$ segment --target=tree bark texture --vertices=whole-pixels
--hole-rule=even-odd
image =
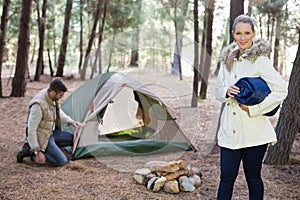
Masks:
[[[201,85],[200,92],[200,96],[202,99],[206,99],[207,91],[207,87],[209,75],[210,68],[211,66],[212,46],[212,39],[213,29],[212,31],[214,12],[214,8],[215,0],[209,0],[208,7],[207,21],[206,38],[206,51],[204,65],[202,68],[203,70]]]
[[[231,34],[233,23],[236,17],[242,14],[244,14],[244,0],[231,0],[230,3],[230,42],[231,44],[234,40],[232,34]]]
[[[10,4],[10,0],[4,0],[3,5],[3,10],[1,18],[1,27],[0,44],[0,97],[3,97],[2,88],[2,66],[4,59],[3,59],[5,55],[6,38],[7,26],[9,12]]]
[[[281,34],[280,35],[281,31],[281,22],[282,17],[280,15],[276,17],[277,22],[276,23],[276,31],[274,47],[274,64],[273,64],[275,69],[278,71],[278,61],[279,55]]]
[[[84,29],[83,24],[83,14],[84,0],[80,0],[80,36],[79,45],[80,55],[79,59],[78,70],[79,74],[81,73],[81,69],[83,57],[83,27]]]
[[[198,10],[198,0],[194,0],[194,13],[193,11],[194,17],[194,71],[193,86],[193,90],[191,106],[193,107],[197,107],[198,105],[198,94],[199,80],[198,76],[199,72],[199,29]]]
[[[107,1],[105,0],[104,3],[104,7],[102,20],[101,27],[99,29],[99,36],[98,45],[99,49],[98,56],[99,61],[97,62],[99,63],[98,68],[98,73],[101,74],[102,74],[102,49],[101,47],[103,36],[104,27],[106,19],[107,9]]]
[[[39,81],[43,70],[44,61],[43,56],[44,48],[44,44],[45,28],[47,4],[47,0],[43,0],[42,11],[42,17],[38,16],[39,37],[39,51],[37,63],[35,76],[34,79],[35,81]],[[39,7],[37,7],[38,12],[39,14]],[[37,5],[39,5],[38,2]]]
[[[65,13],[65,19],[63,31],[62,42],[61,44],[59,57],[58,61],[58,65],[57,69],[56,76],[61,77],[63,76],[64,67],[66,56],[68,40],[69,31],[69,27],[71,15],[72,6],[73,2],[72,0],[67,0],[67,3]]]
[[[129,66],[134,67],[138,67],[139,51],[139,39],[140,31],[139,26],[141,22],[141,17],[139,14],[141,11],[142,4],[142,0],[139,0],[135,3],[137,3],[137,7],[138,8],[134,9],[134,16],[136,16],[136,20],[135,18],[136,24],[136,29],[131,32],[133,32],[132,37],[131,57]]]
[[[18,40],[18,49],[17,54],[16,67],[14,77],[12,83],[12,90],[10,96],[13,97],[23,97],[25,96],[26,88],[26,71],[28,68],[28,59],[30,43],[30,32],[31,16],[31,12],[32,0],[23,0],[22,3],[22,8],[20,20],[20,24],[19,31],[20,29]]]
[[[206,28],[207,24],[206,20],[207,16],[207,9],[205,9],[203,24],[202,38],[201,45],[200,61],[199,72],[198,78],[200,82],[202,79],[202,73],[205,60],[206,44]]]
[[[291,150],[296,134],[299,132],[300,128],[300,103],[299,105],[300,99],[300,36],[299,34],[298,49],[291,74],[288,89],[288,94],[286,99],[284,100],[277,124],[275,130],[277,135],[278,141],[277,145],[272,146],[268,149],[265,161],[266,164],[283,165],[288,163]]]
[[[180,76],[180,80],[182,80],[181,58],[182,46],[182,35],[184,30],[185,24],[185,18],[187,14],[188,7],[189,1],[187,0],[180,1],[176,0],[175,2],[174,9],[174,16],[175,36],[175,41],[176,39],[175,46],[175,51],[173,59],[172,70],[171,74],[175,74]],[[181,8],[181,11],[178,13],[179,8]],[[181,6],[178,5],[181,4]]]
[[[100,10],[102,3],[103,0],[98,0],[98,4],[97,8],[94,19],[95,17],[94,23],[92,29],[91,35],[90,36],[88,45],[86,50],[83,67],[81,72],[80,77],[81,80],[85,80],[87,65],[88,67],[88,63],[90,55],[90,54],[95,37],[96,31],[96,30],[98,23],[100,15]]]

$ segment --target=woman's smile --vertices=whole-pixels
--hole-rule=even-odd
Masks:
[[[252,31],[251,26],[250,24],[246,23],[238,23],[235,28],[234,32],[232,33],[234,38],[236,42],[240,48],[241,51],[243,51],[246,49],[250,48],[252,45],[253,38],[255,37],[255,31]]]

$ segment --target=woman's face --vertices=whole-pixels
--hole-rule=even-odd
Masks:
[[[251,29],[251,25],[249,23],[245,23],[241,22],[236,24],[235,29],[232,34],[234,39],[240,48],[240,50],[241,52],[251,47],[252,45],[253,38],[255,37],[256,32]]]

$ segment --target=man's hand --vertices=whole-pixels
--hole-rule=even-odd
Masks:
[[[73,126],[77,128],[79,128],[83,125],[81,123],[77,121],[74,121],[70,124]]]
[[[46,163],[46,159],[44,154],[42,153],[44,152],[39,151],[36,156],[35,161],[40,164],[45,164]]]

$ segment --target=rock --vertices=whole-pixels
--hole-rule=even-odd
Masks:
[[[192,192],[196,190],[195,186],[190,182],[188,177],[186,176],[181,176],[179,179],[179,187],[181,191],[188,192]]]
[[[200,177],[197,175],[193,175],[189,177],[189,181],[197,188],[201,185],[202,182]]]
[[[148,182],[148,181],[154,177],[157,177],[157,175],[152,173],[147,175],[146,175],[145,179],[146,185]]]
[[[175,180],[171,180],[173,181],[167,181],[164,186],[163,189],[163,191],[171,194],[176,194],[180,192],[178,184],[179,183]]]
[[[161,190],[167,180],[165,177],[161,177],[155,181],[153,189],[153,192],[157,192]]]
[[[156,171],[161,172],[168,172],[168,173],[177,171],[181,169],[184,169],[187,165],[185,161],[183,160],[179,160],[177,161],[173,161],[166,164],[164,164],[156,165]]]
[[[174,171],[176,172],[166,174],[165,176],[167,180],[173,180],[181,176],[185,176],[189,174],[189,171],[186,169],[180,169],[182,170]]]
[[[168,163],[169,162],[161,161],[150,161],[146,163],[145,167],[150,169],[151,172],[156,172],[156,166],[159,165],[164,165]]]
[[[158,178],[159,180],[159,177],[154,177],[150,179],[147,184],[147,188],[148,190],[152,190],[154,187],[155,182]]]
[[[202,177],[202,173],[200,168],[199,167],[195,167],[190,165],[187,165],[186,169],[189,171],[189,176],[196,175],[198,175],[201,179]]]
[[[134,174],[134,176],[133,176],[137,183],[144,185],[148,184],[147,183],[147,181],[146,176],[150,174],[151,173],[150,169],[146,168],[140,168],[142,169],[137,169]]]

